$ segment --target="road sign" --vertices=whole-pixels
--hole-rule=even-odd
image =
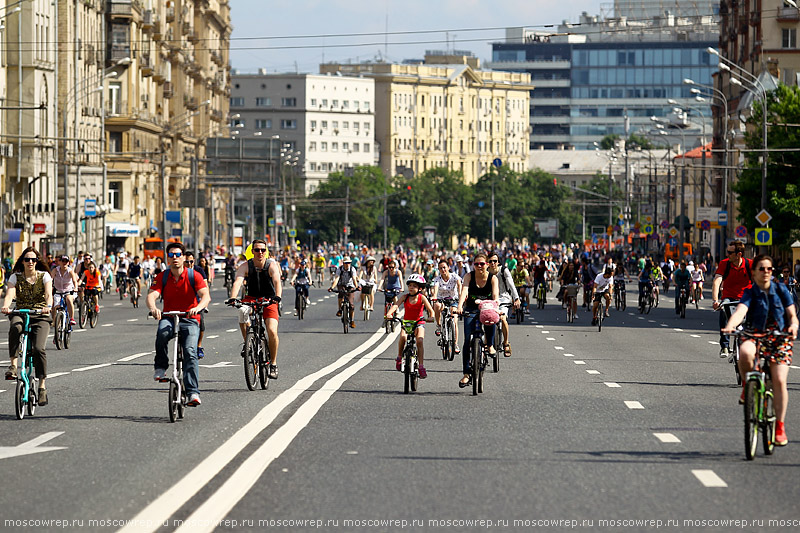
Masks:
[[[669,246],[675,247],[679,245],[678,239],[677,239],[673,237],[669,239],[668,242],[671,245]]]
[[[642,230],[644,233],[649,235],[653,233],[654,229],[653,225],[651,224],[647,224],[643,226],[643,230]]]
[[[727,211],[719,211],[717,221],[718,219],[718,224],[721,226],[727,226],[728,220],[728,215]]]
[[[669,222],[666,220],[662,220],[660,224],[661,228],[666,230],[669,226]]]
[[[653,222],[653,216],[651,215],[646,215],[643,217],[646,224],[652,224]]]
[[[674,226],[671,226],[669,229],[669,235],[674,238],[675,237],[679,234],[679,230]]]
[[[770,214],[764,209],[763,209],[756,215],[755,219],[763,226],[765,226],[772,218]]]
[[[96,199],[91,199],[87,198],[85,201],[85,217],[93,217],[97,215],[96,208],[96,203],[97,203]]]
[[[763,246],[772,245],[772,228],[759,228],[755,230],[754,244],[758,246]]]
[[[495,158],[492,163],[495,167],[499,169],[502,165],[502,160],[499,158]]]
[[[747,236],[747,229],[745,226],[741,225],[735,229],[735,235],[740,238],[743,238]]]
[[[610,234],[613,233],[614,229],[613,226],[609,225],[606,229],[606,233]]]
[[[180,223],[181,219],[181,211],[177,210],[175,211],[166,211],[166,219],[168,222],[175,223]]]
[[[619,232],[621,230],[621,226],[619,225],[615,225],[613,228],[613,229],[615,232]]]
[[[706,247],[710,247],[710,231],[705,230],[702,232],[701,241],[701,246]]]
[[[635,230],[638,231],[639,231],[639,230],[641,226],[639,222],[636,222],[634,225]]]
[[[711,228],[711,222],[708,220],[702,220],[700,223],[700,229],[707,231]]]
[[[296,229],[289,229],[289,235],[290,237],[295,238],[297,234]]]

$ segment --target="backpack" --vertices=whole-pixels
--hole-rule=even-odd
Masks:
[[[506,273],[509,271],[506,265],[503,265],[498,273],[498,276],[502,282],[506,292],[513,295],[513,294],[507,283]],[[502,294],[502,290],[500,293]]]
[[[751,271],[751,264],[752,260],[745,258],[743,258],[744,263],[748,278],[752,278]],[[731,265],[730,260],[728,260],[725,271],[722,276],[723,282],[729,274],[731,269]]]
[[[188,268],[185,270],[190,271],[194,274],[188,277],[189,283],[195,294],[195,299],[199,302],[198,294],[195,285],[195,275],[200,274],[193,269]],[[162,299],[163,297],[163,291],[166,287],[167,281],[169,275],[169,271],[164,271],[164,275],[162,277]]]

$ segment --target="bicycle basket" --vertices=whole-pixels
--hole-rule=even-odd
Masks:
[[[493,300],[484,300],[479,305],[480,313],[479,318],[480,322],[485,325],[493,325],[500,321],[498,302]]]

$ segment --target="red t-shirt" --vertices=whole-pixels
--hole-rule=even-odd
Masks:
[[[163,311],[178,311],[187,312],[198,303],[200,297],[195,295],[195,291],[199,291],[207,286],[206,282],[200,273],[192,269],[185,268],[178,281],[172,274],[170,269],[165,270],[156,276],[150,288],[162,294],[163,302]],[[193,289],[188,278],[188,273],[193,274],[195,284]],[[163,276],[169,275],[165,287],[163,283]],[[199,321],[200,315],[194,315],[189,318]]]
[[[751,287],[752,281],[748,273],[745,263],[748,259],[742,257],[742,262],[739,268],[730,263],[730,270],[723,282],[721,299],[739,300],[746,289]],[[724,276],[730,262],[730,259],[723,259],[719,264],[715,274],[716,275]]]

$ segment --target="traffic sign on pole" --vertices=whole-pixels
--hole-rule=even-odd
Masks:
[[[707,231],[711,228],[711,224],[709,220],[702,220],[700,223],[700,228],[705,231]]]
[[[496,168],[500,168],[502,165],[502,161],[500,158],[496,158],[493,160],[493,164]]]
[[[652,224],[647,224],[643,226],[643,233],[647,234],[649,235],[653,233],[654,229]]]
[[[727,226],[728,220],[728,215],[727,211],[720,211],[718,214],[718,224],[721,226]]]
[[[741,225],[735,229],[735,235],[740,238],[743,238],[747,236],[747,229],[745,226]]]
[[[772,218],[770,214],[765,210],[767,209],[763,209],[756,215],[755,219],[763,226],[765,226]]]
[[[669,229],[669,235],[674,238],[679,234],[679,231],[675,226],[671,226]]]
[[[765,246],[772,245],[772,228],[757,228],[755,232],[754,244],[758,246]]]

